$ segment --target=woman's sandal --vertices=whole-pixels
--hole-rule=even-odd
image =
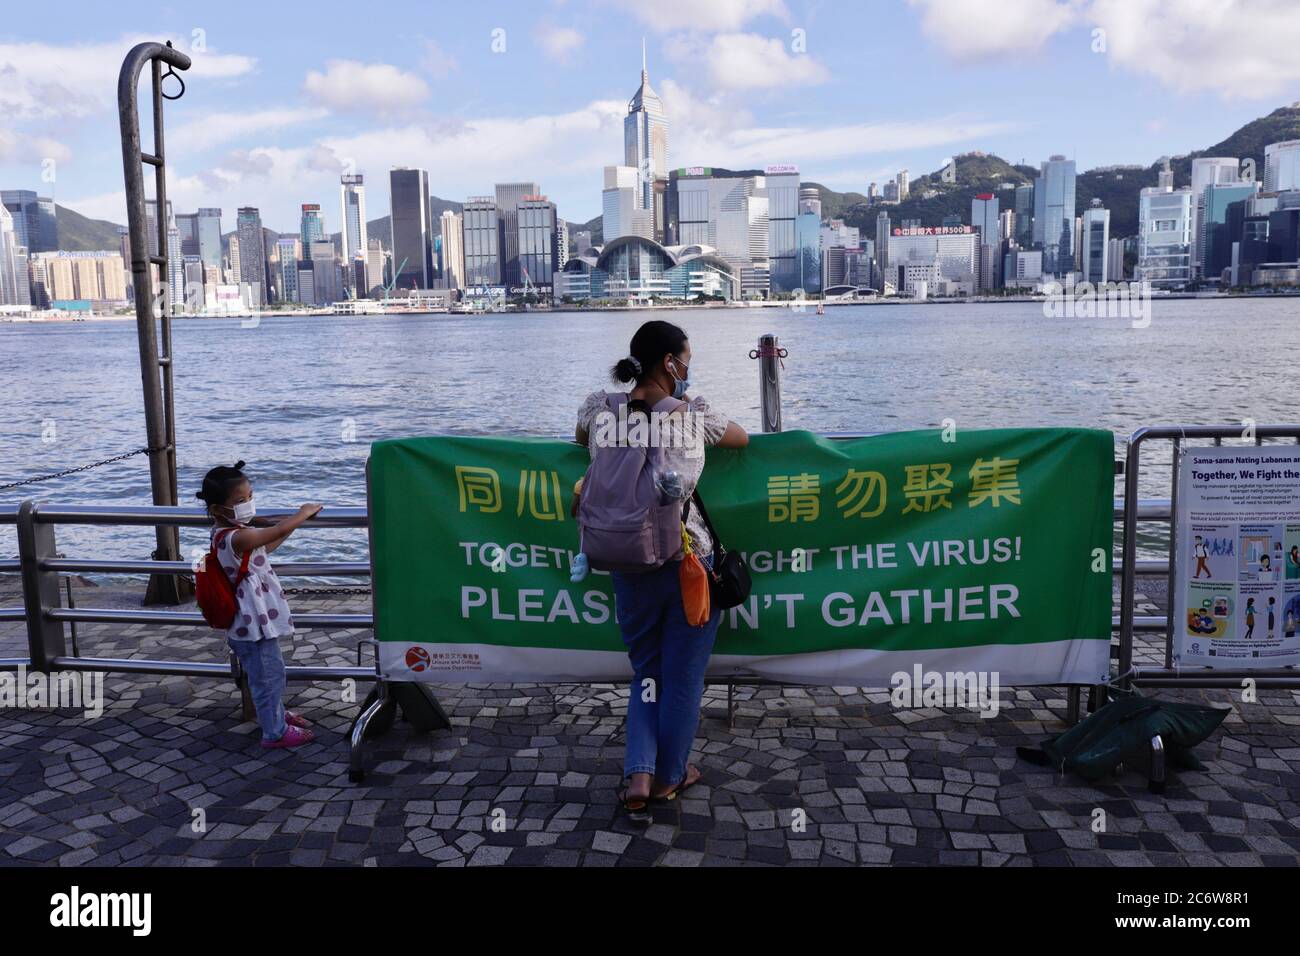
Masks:
[[[629,787],[625,786],[618,791],[617,797],[629,821],[638,824],[648,824],[652,818],[648,808],[650,797],[640,797],[628,798]]]
[[[687,777],[670,791],[660,796],[650,796],[651,802],[670,802],[677,799],[680,794],[701,781],[704,773],[700,770],[694,780],[688,780],[690,765],[688,765],[687,772]]]

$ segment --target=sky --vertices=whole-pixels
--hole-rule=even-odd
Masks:
[[[580,223],[599,214],[603,166],[622,162],[622,118],[638,85],[644,39],[651,82],[669,113],[669,166],[757,167],[796,163],[804,179],[858,193],[908,167],[913,176],[939,169],[953,154],[978,149],[1035,165],[1056,152],[1076,159],[1080,170],[1114,164],[1145,164],[1217,143],[1244,123],[1300,99],[1300,4],[1294,0],[517,0],[272,3],[193,3],[63,0],[56,4],[12,3],[0,20],[0,188],[32,188],[85,215],[125,223],[115,79],[124,55],[136,41],[168,40],[193,58],[184,97],[166,106],[169,195],[177,212],[210,205],[224,209],[223,228],[233,228],[236,206],[256,205],[272,230],[296,231],[301,203],[320,203],[331,232],[339,228],[339,173],[365,174],[369,219],[388,213],[387,171],[395,165],[426,168],[433,194],[454,201],[493,192],[494,182],[537,181],[565,219]]]

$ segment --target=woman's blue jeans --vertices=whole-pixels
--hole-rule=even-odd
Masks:
[[[263,740],[269,742],[279,740],[287,730],[283,698],[286,682],[286,672],[278,638],[267,637],[254,641],[227,640],[247,677]]]
[[[721,618],[721,610],[715,608],[706,624],[694,627],[686,623],[679,579],[680,562],[673,561],[654,571],[642,574],[612,573],[618,620],[634,673],[628,707],[624,776],[642,772],[654,775],[658,785],[674,786],[683,780],[699,720],[705,672]],[[701,560],[711,567],[711,554]]]

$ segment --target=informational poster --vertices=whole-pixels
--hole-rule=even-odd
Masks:
[[[1107,431],[1053,428],[910,432],[837,441],[801,431],[755,436],[745,450],[709,449],[699,489],[725,545],[745,556],[755,583],[748,601],[724,613],[708,671],[714,676],[756,676],[797,683],[885,687],[899,671],[981,672],[1005,685],[1101,683],[1109,674],[1114,439]],[[580,538],[570,510],[574,483],[588,468],[588,449],[551,439],[446,436],[383,441],[372,446],[368,469],[374,608],[381,673],[402,681],[613,681],[631,676],[610,575],[596,572],[577,582],[570,580]]]
[[[1187,448],[1180,455],[1175,536],[1176,571],[1174,664],[1184,666],[1203,666],[1240,669],[1283,667],[1300,663],[1300,446],[1276,446]]]

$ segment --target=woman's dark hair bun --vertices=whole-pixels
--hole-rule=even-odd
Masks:
[[[622,358],[611,368],[611,377],[615,382],[622,383],[628,383],[633,382],[637,379],[638,370],[636,365],[631,358]]]

